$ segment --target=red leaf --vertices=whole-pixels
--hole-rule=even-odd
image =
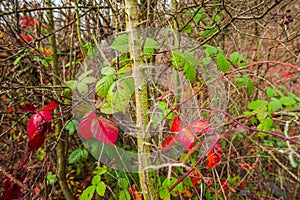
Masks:
[[[34,136],[38,134],[41,130],[41,123],[43,119],[41,115],[37,113],[37,114],[32,115],[28,122],[28,127],[27,125],[29,140],[32,140]]]
[[[212,169],[210,168],[214,167],[218,164],[219,164],[222,158],[222,148],[220,142],[217,142],[213,149],[212,149],[208,152],[206,165],[207,169]]]
[[[11,199],[17,200],[21,200],[22,198],[22,192],[23,192],[21,187],[15,183],[8,177],[7,177],[3,180],[2,184],[2,188],[3,186],[4,191],[0,197],[1,200],[13,200]],[[16,179],[22,182],[25,179],[22,176],[17,174],[17,175]]]
[[[117,124],[113,121],[105,118],[103,117],[99,117],[98,119],[98,123],[93,124],[91,130],[94,137],[98,140],[106,144],[112,145],[113,147],[118,137],[118,128]]]
[[[95,112],[90,112],[87,116],[82,119],[81,120],[78,126],[78,132],[87,140],[89,140],[93,135],[91,130],[92,126],[92,122],[97,119],[97,116]]]
[[[172,134],[171,136],[162,143],[162,151],[164,152],[168,150],[169,149],[178,142],[179,138],[177,134]]]
[[[23,111],[28,112],[36,113],[38,111],[38,107],[34,104],[27,104],[23,106],[22,109]]]
[[[192,148],[194,145],[194,141],[195,137],[191,131],[189,130],[191,129],[183,128],[179,131],[178,135],[179,137],[179,139],[184,147],[188,150]]]
[[[28,122],[28,127],[27,125],[29,139],[28,146],[30,150],[30,151],[34,152],[40,147],[41,147],[45,139],[47,133],[51,131],[51,123],[48,121],[52,119],[52,117],[51,112],[59,105],[55,102],[50,102],[43,110],[31,116],[31,117]]]
[[[186,128],[193,132],[193,133],[202,134],[206,133],[210,130],[209,125],[209,123],[204,120],[195,120],[186,125]]]
[[[51,55],[51,53],[50,49],[46,49],[41,51],[42,53],[43,54],[48,57],[52,56]]]
[[[222,186],[221,186],[225,192],[225,190],[226,190],[228,186],[227,181],[228,183],[228,179],[224,180],[221,180],[221,182]]]
[[[289,78],[291,76],[291,72],[288,70],[282,70],[283,74],[284,74],[285,78]]]
[[[199,172],[195,169],[190,175],[190,178],[193,185],[194,187],[197,183],[197,182],[201,180],[201,176]]]
[[[240,185],[242,189],[246,189],[247,188],[243,182],[241,182]]]
[[[20,41],[23,43],[25,43],[24,40],[25,40],[29,42],[33,41],[32,37],[28,35],[23,34],[21,33],[20,35],[22,39],[25,39]]]
[[[32,18],[23,16],[23,17],[20,18],[20,24],[22,28],[24,28],[28,27],[32,24],[33,26],[35,24],[35,20]]]
[[[42,110],[43,111],[38,112],[39,115],[43,117],[41,118],[46,121],[48,121],[52,119],[52,116],[50,112]]]
[[[175,115],[171,129],[171,132],[179,132],[179,131],[181,128],[181,123],[177,115],[176,117]]]
[[[36,132],[36,134],[32,137],[33,138],[29,140],[28,145],[30,151],[34,152],[38,150],[38,147],[39,149],[42,145],[46,137],[46,136],[43,132],[43,130]]]
[[[54,101],[51,102],[44,107],[42,111],[49,112],[49,113],[54,111],[55,109],[58,105],[58,103],[56,102],[52,102]]]

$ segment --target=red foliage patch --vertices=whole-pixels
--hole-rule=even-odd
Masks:
[[[33,38],[31,36],[23,34],[23,33],[20,34],[21,38],[20,36],[19,40],[21,44],[27,44],[25,43],[29,42],[33,41]]]
[[[193,185],[194,187],[197,183],[197,182],[201,180],[201,175],[196,169],[190,174],[190,178]]]
[[[181,128],[181,123],[178,116],[175,116],[172,124],[171,131],[172,132],[179,132]]]
[[[16,200],[20,200],[22,199],[22,195],[23,189],[19,185],[15,183],[8,177],[7,177],[3,179],[2,186],[4,190],[4,191],[1,197],[0,198],[2,200],[12,200],[12,199]],[[24,179],[24,177],[18,174],[17,173],[16,179],[22,182]]]
[[[288,70],[282,70],[283,74],[285,78],[289,78],[291,76],[291,72]]]
[[[92,137],[106,144],[108,144],[112,146],[114,145],[118,137],[118,127],[114,120],[113,119],[109,119],[102,117],[97,117],[96,113],[92,112],[91,112],[79,122],[78,131],[86,140],[88,140]]]
[[[212,149],[208,152],[206,165],[207,169],[212,169],[210,168],[214,167],[218,164],[219,164],[222,158],[222,148],[220,142],[217,142],[213,149]]]
[[[27,126],[29,139],[28,146],[30,150],[30,151],[35,152],[43,143],[45,139],[47,132],[48,134],[51,130],[51,123],[49,122],[52,118],[51,112],[55,111],[53,110],[59,105],[55,102],[50,102],[44,109],[31,116],[31,117],[28,122],[28,128]],[[26,109],[31,108],[27,110],[33,111],[37,111],[38,110],[31,106],[27,106]]]
[[[169,149],[174,145],[180,140],[180,141],[184,147],[188,150],[192,148],[194,146],[195,136],[194,134],[200,135],[201,134],[207,133],[210,129],[208,122],[204,120],[195,120],[189,123],[184,127],[182,129],[181,123],[177,115],[176,117],[175,115],[171,129],[172,132],[178,132],[178,135],[174,134],[169,137],[164,141],[162,145],[162,149],[163,151],[167,151]]]
[[[23,29],[35,24],[35,20],[32,18],[24,16],[23,15],[20,19],[20,24]]]

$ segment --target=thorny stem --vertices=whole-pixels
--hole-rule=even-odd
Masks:
[[[125,0],[125,8],[127,16],[126,23],[127,30],[129,31],[129,46],[131,57],[133,61],[133,76],[135,84],[136,115],[136,126],[138,127],[139,131],[137,138],[138,148],[139,177],[140,181],[140,186],[143,194],[144,200],[150,200],[154,199],[153,185],[151,184],[150,173],[145,169],[149,166],[149,161],[148,156],[150,153],[149,145],[145,144],[149,142],[149,136],[147,132],[146,128],[148,124],[148,99],[147,86],[145,77],[143,73],[143,61],[141,57],[141,53],[140,34],[138,28],[139,21],[138,12],[138,2],[135,0]]]

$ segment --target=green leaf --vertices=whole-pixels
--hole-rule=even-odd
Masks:
[[[13,64],[14,64],[15,67],[20,61],[23,57],[24,56],[21,56],[19,57],[15,60]]]
[[[203,45],[203,46],[205,49],[206,55],[209,56],[213,56],[217,54],[217,48],[213,46],[206,44]]]
[[[111,67],[104,67],[101,71],[102,74],[107,76],[110,75],[114,75],[116,72],[115,68]]]
[[[125,66],[126,67],[121,67],[123,68],[119,69],[117,73],[120,74],[129,72],[133,69],[131,67]]]
[[[239,52],[235,52],[231,54],[230,57],[230,61],[234,64],[236,64],[240,67],[245,66],[247,64],[247,60],[242,56],[244,55],[237,53]]]
[[[251,79],[248,79],[247,86],[247,92],[249,96],[253,93],[254,88],[254,84]]]
[[[170,193],[168,189],[169,188],[161,187],[159,189],[159,197],[163,200],[170,200]]]
[[[175,184],[176,183],[178,179],[177,179],[173,177],[169,178],[171,179],[166,178],[163,183],[162,186],[168,188]],[[171,191],[172,196],[176,197],[176,192],[182,193],[183,190],[183,186],[181,181],[172,191],[172,193]]]
[[[127,189],[128,187],[128,181],[124,178],[120,178],[118,182],[118,186],[123,189]]]
[[[131,97],[135,89],[134,86],[134,81],[132,77],[127,77],[122,79],[121,79],[116,82],[114,82],[110,88],[109,88],[107,96],[107,100],[111,107],[118,111],[123,111],[128,105]]]
[[[78,122],[76,120],[72,120],[70,121],[69,121],[65,128],[65,129],[69,131],[69,135],[71,135],[76,131],[78,126]]]
[[[106,184],[102,181],[98,183],[96,187],[96,191],[99,196],[104,196],[106,189]]]
[[[70,80],[65,83],[72,89],[70,90],[75,90],[77,87],[78,81]]]
[[[108,75],[103,77],[97,82],[96,86],[96,90],[95,88],[97,95],[101,98],[105,98],[105,97],[107,94],[109,89],[112,85],[113,84],[115,79],[114,75]]]
[[[300,102],[300,97],[299,97],[296,95],[292,93],[290,93],[289,92],[288,97],[290,97],[294,99],[299,102]]]
[[[186,51],[185,50],[184,55],[185,62],[187,62],[191,64],[195,67],[200,65],[200,62],[194,57],[196,56],[192,55],[194,54],[188,51]]]
[[[150,38],[146,38],[144,45],[144,51],[145,49],[149,49],[153,50],[158,49],[159,45],[158,45],[157,41],[153,40],[155,39]]]
[[[196,73],[195,69],[193,65],[187,62],[186,62],[184,66],[184,74],[187,79],[192,82],[194,82],[194,81],[196,77]]]
[[[239,53],[237,52],[233,52],[235,53],[230,54],[230,61],[235,64],[239,62]]]
[[[75,150],[70,154],[69,158],[68,162],[69,160],[69,164],[72,164],[80,161],[82,157],[82,149],[77,149]]]
[[[162,110],[166,109],[167,105],[166,102],[161,101],[158,103],[158,107],[161,111]]]
[[[187,34],[191,34],[193,29],[189,26],[187,26],[186,28],[185,26],[184,32],[189,33]]]
[[[272,88],[266,87],[265,90],[268,97],[270,98],[275,96],[277,89],[276,88]]]
[[[82,79],[81,83],[90,84],[95,82],[97,80],[95,78],[91,77],[84,77],[86,78]]]
[[[194,20],[196,24],[197,23],[198,24],[201,19],[202,21],[206,19],[206,14],[202,12],[200,12],[198,13],[194,16]]]
[[[218,53],[216,58],[216,62],[217,66],[221,69],[222,72],[226,72],[230,69],[229,68],[230,63],[228,62],[226,58],[222,53]]]
[[[126,191],[120,191],[119,198],[119,200],[131,200],[131,196],[128,190],[124,190]]]
[[[296,102],[294,98],[283,96],[285,97],[281,97],[280,100],[281,104],[288,106],[291,105],[295,104]]]
[[[77,90],[78,90],[80,94],[85,95],[88,93],[88,85],[83,82],[79,82],[77,86]]]
[[[56,175],[54,173],[53,175],[51,171],[47,173],[47,184],[52,185],[57,181]]]
[[[262,108],[258,108],[260,109],[255,110],[256,114],[257,117],[260,122],[264,121],[267,116],[268,118],[268,114],[270,113],[266,112],[267,110],[267,108],[265,107]]]
[[[204,58],[203,58],[202,62],[205,66],[206,65],[210,64],[212,60],[211,57],[206,57]]]
[[[128,52],[129,51],[128,40],[128,35],[126,34],[122,34],[118,36],[111,45],[111,49],[112,48],[118,51],[123,54],[124,53]]]
[[[264,128],[262,128],[266,131],[271,131],[273,125],[273,121],[272,118],[268,117],[264,120]]]
[[[255,100],[257,101],[253,101],[248,105],[248,109],[256,110],[258,109],[262,110],[266,110],[267,108],[268,102],[264,100]]]
[[[268,105],[268,109],[270,112],[274,112],[274,111],[282,109],[282,105],[279,100],[275,98],[271,98],[271,101]]]
[[[50,66],[49,65],[49,64],[46,59],[42,59],[41,62],[42,65],[46,67]]]
[[[210,191],[206,191],[206,195],[205,193],[206,199],[210,199],[209,200],[211,199],[211,195]]]
[[[100,167],[98,165],[96,172],[95,170],[94,174],[101,175],[105,173],[106,173],[107,169],[107,167],[106,166]]]
[[[87,159],[88,157],[88,151],[85,149],[83,149],[82,152],[82,159]]]
[[[184,66],[185,62],[185,56],[182,52],[178,50],[173,50],[175,51],[171,51],[172,63],[172,64],[175,69],[179,69],[179,68]]]
[[[95,175],[92,179],[92,183],[93,185],[97,185],[100,181],[101,179],[100,175]]]
[[[78,81],[80,82],[81,81],[85,78],[90,74],[94,71],[93,70],[89,70],[85,72],[78,77]]]
[[[220,22],[222,18],[222,13],[221,12],[219,13],[212,18],[213,21],[216,22]]]
[[[208,37],[212,36],[218,29],[218,27],[216,26],[213,27],[213,24],[209,24],[206,26],[207,30],[201,32],[200,35],[207,38]]]
[[[120,111],[118,110],[113,107],[109,103],[105,103],[101,106],[100,110],[102,113],[107,114],[114,114]]]
[[[87,187],[82,193],[80,197],[80,200],[91,200],[93,198],[96,187],[95,185],[90,185],[92,186]]]

